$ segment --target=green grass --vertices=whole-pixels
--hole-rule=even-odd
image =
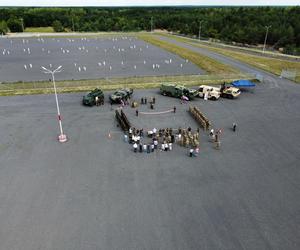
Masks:
[[[88,80],[59,81],[56,82],[58,92],[61,93],[82,92],[86,92],[98,87],[104,90],[112,90],[126,87],[130,87],[135,89],[158,88],[163,83],[170,83],[181,84],[187,86],[197,86],[203,84],[220,84],[224,82],[231,82],[242,78],[245,79],[253,79],[251,75],[239,74],[227,76],[221,75],[199,75],[177,76],[146,77],[113,78],[108,79]],[[53,93],[53,87],[52,83],[48,81],[42,82],[29,82],[23,83],[19,82],[15,83],[4,83],[0,84],[0,96],[18,95],[39,94],[48,94]]]
[[[187,49],[165,41],[163,41],[156,36],[154,35],[142,34],[138,34],[138,38],[142,39],[143,40],[156,46],[176,54],[185,59],[187,59],[192,62],[199,67],[204,70],[209,74],[234,74],[239,73],[239,71],[228,65],[219,62],[209,57],[203,55],[199,53],[195,53],[194,51]]]
[[[33,32],[42,33],[53,33],[54,31],[52,27],[27,27],[24,32],[28,32],[35,33]]]
[[[233,51],[229,49],[212,47],[212,46],[201,44],[195,41],[192,41],[188,39],[175,36],[166,34],[159,34],[161,35],[169,37],[175,40],[203,48],[213,51],[226,56],[240,61],[247,64],[274,74],[280,76],[282,69],[292,69],[299,73],[296,78],[296,82],[300,83],[300,62],[297,62],[286,60],[274,58],[259,56],[241,52]]]

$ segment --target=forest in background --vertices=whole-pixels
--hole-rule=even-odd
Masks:
[[[96,7],[76,8],[0,8],[0,33],[13,32],[22,32],[25,27],[43,27],[52,26],[56,32],[68,30],[69,31],[91,32],[102,31],[150,31],[151,29],[162,29],[190,36],[198,36],[200,23],[201,23],[201,37],[217,39],[226,42],[233,42],[252,45],[263,44],[266,32],[266,26],[271,26],[269,29],[267,42],[268,46],[276,49],[283,48],[284,53],[300,55],[300,6],[293,7],[169,7],[101,8]]]

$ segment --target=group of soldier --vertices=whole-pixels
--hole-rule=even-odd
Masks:
[[[178,131],[177,139],[179,144],[180,145],[184,147],[189,147],[198,148],[199,146],[199,138],[200,140],[199,133],[200,132],[199,128],[194,132],[193,133],[190,127],[187,129],[183,129],[179,128]]]

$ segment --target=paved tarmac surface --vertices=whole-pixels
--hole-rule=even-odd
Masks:
[[[201,109],[213,123],[215,127],[223,129],[221,150],[217,151],[209,141],[206,133],[202,132],[200,154],[197,158],[187,157],[187,150],[175,144],[173,152],[133,153],[129,144],[122,141],[122,134],[116,125],[114,115],[107,102],[104,106],[90,108],[81,106],[81,94],[69,94],[59,95],[64,129],[70,140],[65,144],[59,144],[56,140],[58,129],[54,95],[0,97],[0,135],[1,139],[0,150],[0,249],[44,250],[147,249],[299,249],[300,243],[299,183],[300,137],[299,125],[300,119],[300,86],[295,84],[273,86],[264,82],[252,92],[245,92],[236,100],[222,99],[216,102],[199,99],[192,102]],[[189,106],[180,104],[178,99],[160,96],[156,90],[136,91],[133,98],[139,99],[143,96],[156,96],[157,103],[155,111],[163,111],[177,106],[177,114],[135,116],[135,109],[124,108],[131,121],[136,127],[153,128],[190,126],[194,129],[198,126],[186,111]],[[238,128],[236,134],[230,130],[232,122],[237,122]],[[150,111],[147,106],[140,106],[140,111]]]
[[[200,153],[197,158],[187,157],[187,150],[175,145],[173,152],[133,153],[130,146],[122,141],[122,134],[117,127],[109,103],[101,107],[86,108],[80,104],[82,94],[69,94],[59,95],[65,131],[70,139],[68,143],[61,145],[56,140],[58,126],[55,117],[56,109],[53,95],[0,97],[0,138],[0,249],[52,249],[181,249],[300,249],[300,237],[299,163],[300,157],[300,86],[241,64],[246,72],[254,70],[264,76],[264,82],[258,85],[254,91],[246,91],[236,100],[222,99],[216,102],[197,99],[192,103],[199,107],[213,123],[215,128],[223,128],[221,150],[217,151],[209,141],[206,133],[202,132]],[[151,128],[190,126],[195,129],[197,125],[186,111],[188,105],[181,105],[177,99],[159,96],[157,90],[135,91],[134,98],[157,95],[156,111],[164,111],[177,105],[177,113],[161,115],[136,117],[134,109],[124,108],[132,123],[138,127]],[[238,129],[235,134],[230,128],[233,122],[237,122]],[[219,59],[231,63],[235,62],[220,56]],[[145,105],[139,111],[150,111]],[[210,56],[218,56],[207,51]]]
[[[91,38],[87,37],[79,38],[62,38],[58,37],[54,38],[0,38],[0,82],[33,81],[41,81],[49,78],[49,75],[45,75],[41,70],[41,66],[54,69],[60,65],[63,65],[63,73],[55,75],[57,80],[86,79],[93,79],[111,77],[145,76],[160,75],[171,75],[202,74],[204,71],[200,69],[195,65],[186,61],[178,56],[146,43],[133,37],[125,37]]]

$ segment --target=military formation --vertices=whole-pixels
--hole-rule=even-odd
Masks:
[[[180,145],[184,147],[189,147],[198,148],[200,143],[199,138],[199,128],[194,132],[193,133],[190,127],[187,129],[183,129],[179,128],[178,131],[177,140],[179,144]]]
[[[198,123],[202,126],[205,131],[209,129],[211,127],[211,123],[206,117],[200,110],[200,109],[194,106],[193,108],[193,106],[189,106],[189,111],[190,113]]]

